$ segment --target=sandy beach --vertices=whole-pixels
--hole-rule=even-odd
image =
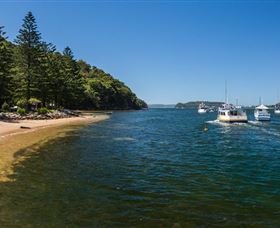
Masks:
[[[19,150],[30,147],[38,146],[43,143],[55,137],[61,137],[68,131],[72,130],[85,124],[93,123],[101,121],[109,118],[109,116],[104,114],[93,115],[90,113],[85,113],[79,117],[66,118],[50,120],[25,120],[10,122],[6,122],[0,121],[0,182],[7,181],[11,181],[11,178],[7,177],[12,173],[12,166],[17,163],[26,158],[24,154],[17,153]]]

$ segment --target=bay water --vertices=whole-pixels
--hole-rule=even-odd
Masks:
[[[280,227],[280,117],[274,116],[271,122],[262,123],[253,120],[253,114],[249,112],[249,124],[220,124],[215,121],[217,113],[199,115],[196,110],[160,109],[151,109],[147,111],[115,112],[108,120],[77,129],[33,148],[24,149],[18,153],[26,153],[26,150],[34,150],[29,158],[14,166],[13,182],[0,183],[0,226],[51,227],[178,227]],[[203,131],[206,126],[209,131]]]

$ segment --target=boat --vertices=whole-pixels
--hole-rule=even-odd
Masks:
[[[212,106],[208,108],[208,112],[211,113],[215,112],[216,110],[215,106]]]
[[[200,103],[202,104],[199,104],[198,111],[198,113],[202,114],[207,112],[207,108],[205,104],[204,103]]]
[[[280,114],[280,106],[279,105],[275,105],[274,113],[276,114]]]
[[[229,104],[228,100],[227,91],[227,80],[225,83],[225,102],[220,108],[219,106],[217,119],[219,122],[234,123],[244,123],[248,122],[248,120],[246,112],[242,110],[242,107],[238,105],[238,101],[236,106],[232,105],[234,104]]]
[[[270,113],[268,111],[269,108],[266,106],[262,104],[260,105],[255,108],[254,115],[256,120],[261,121],[269,121],[271,118]]]
[[[275,114],[280,114],[280,103],[276,103],[274,111]],[[279,102],[279,91],[277,91],[277,102]]]
[[[242,110],[241,106],[235,106],[231,104],[225,103],[218,109],[218,114],[217,118],[220,122],[233,123],[244,123],[248,122],[248,120],[246,112]]]

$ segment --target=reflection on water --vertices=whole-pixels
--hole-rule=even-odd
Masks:
[[[66,136],[35,147],[38,152],[15,167],[14,182],[0,184],[0,225],[5,226],[113,226],[125,227],[129,226],[149,227],[160,226],[175,227],[210,226],[265,226],[278,227],[280,223],[280,127],[278,118],[267,124],[250,123],[241,126],[208,124],[209,132],[202,131],[205,122],[215,119],[215,114],[198,115],[195,110],[175,110],[169,109],[133,112],[114,113],[112,119],[71,132]]]

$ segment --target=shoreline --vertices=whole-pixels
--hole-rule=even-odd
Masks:
[[[105,120],[109,118],[109,116],[104,114],[93,115],[92,113],[84,113],[78,117],[65,118],[49,120],[25,120],[6,122],[0,121],[0,182],[13,181],[9,176],[13,173],[13,165],[18,163],[28,157],[24,154],[18,154],[17,152],[24,149],[34,146],[38,144],[39,145],[57,137],[63,137],[66,132],[74,130],[84,125],[92,123],[96,123]],[[28,127],[23,129],[22,130],[21,126]]]

